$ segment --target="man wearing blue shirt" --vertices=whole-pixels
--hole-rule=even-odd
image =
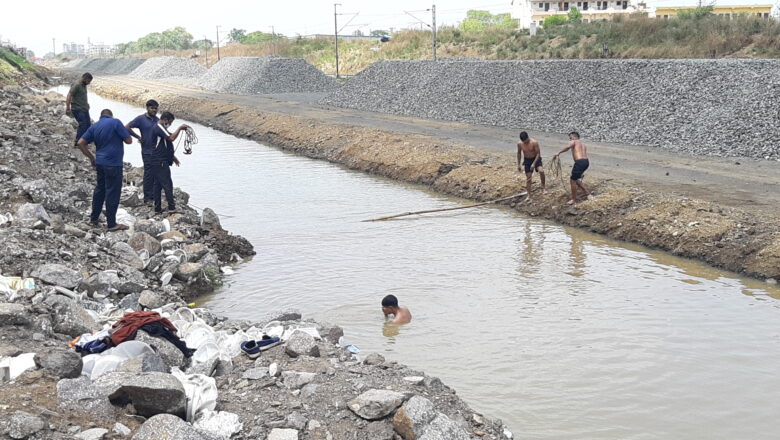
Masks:
[[[97,184],[93,193],[92,211],[90,217],[90,224],[96,227],[104,202],[106,207],[106,214],[108,231],[116,231],[128,229],[126,225],[116,223],[116,215],[120,199],[122,185],[124,144],[131,144],[132,140],[129,132],[118,119],[114,119],[111,110],[105,108],[100,115],[100,120],[89,128],[78,141],[78,147],[96,169],[97,173]],[[96,146],[96,153],[94,157],[87,146],[90,142],[94,142]]]
[[[154,178],[154,205],[155,213],[162,213],[161,194],[164,190],[169,211],[175,211],[175,203],[173,193],[173,187],[170,170],[170,166],[175,163],[178,167],[180,163],[174,154],[175,150],[173,144],[181,132],[189,128],[186,124],[182,124],[179,128],[172,133],[168,130],[175,118],[173,114],[169,112],[163,112],[160,119],[160,123],[154,128],[152,134],[156,142],[158,142],[152,155],[152,167]]]
[[[144,166],[143,185],[144,203],[150,206],[153,202],[153,190],[154,178],[152,172],[152,154],[156,146],[156,139],[152,134],[152,130],[157,126],[159,119],[157,116],[159,105],[156,100],[150,100],[146,102],[146,108],[147,112],[137,117],[124,126],[129,130],[131,136],[136,138],[142,146],[142,157]],[[135,133],[134,128],[140,129],[140,136]]]

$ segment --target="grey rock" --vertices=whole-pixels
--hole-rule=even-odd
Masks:
[[[82,279],[81,273],[60,264],[45,264],[37,267],[31,274],[31,276],[40,280],[47,284],[64,287],[70,289],[72,289],[79,285]]]
[[[134,230],[137,232],[143,232],[153,237],[157,237],[160,233],[161,235],[165,230],[164,226],[161,222],[154,220],[142,220],[144,219],[136,221],[134,225]]]
[[[208,69],[189,58],[181,58],[169,56],[167,56],[149,58],[127,75],[136,78],[158,80],[162,78],[196,78],[202,75]]]
[[[334,80],[303,59],[286,58],[277,56],[265,57],[225,57],[197,79],[197,85],[206,89],[223,93],[250,94],[302,93],[307,92],[323,92],[337,88],[339,84]]]
[[[364,429],[367,437],[373,440],[394,440],[395,434],[392,425],[386,421],[377,421],[368,423]]]
[[[248,370],[243,373],[242,378],[250,380],[258,380],[264,377],[268,376],[268,367],[256,367]]]
[[[46,423],[41,417],[22,411],[15,411],[9,418],[7,425],[7,435],[14,440],[19,440],[26,439],[46,428]]]
[[[82,238],[86,236],[87,232],[75,226],[68,224],[66,224],[63,229],[63,233],[74,236],[80,238]]]
[[[121,282],[119,276],[115,270],[108,270],[99,272],[80,282],[79,289],[87,292],[91,297],[96,293],[103,296],[113,293],[112,289],[118,293],[118,288]]]
[[[109,431],[103,428],[94,428],[87,430],[83,431],[75,435],[75,438],[81,440],[102,440]]]
[[[182,383],[172,375],[158,372],[142,373],[109,372],[101,376],[95,381],[95,385],[102,394],[107,396],[114,405],[124,406],[131,403],[138,414],[148,418],[158,414],[166,413],[184,417],[185,413],[186,397]]]
[[[363,363],[367,365],[379,365],[385,362],[385,357],[378,353],[371,353],[364,359]]]
[[[14,303],[0,303],[0,326],[27,326],[32,323],[30,315],[23,305]]]
[[[160,252],[162,248],[160,242],[152,236],[145,232],[135,232],[129,239],[127,243],[137,252],[145,250],[152,256]]]
[[[145,307],[149,309],[155,309],[161,307],[167,303],[165,298],[161,295],[156,292],[149,290],[143,290],[138,299],[138,304]]]
[[[113,432],[118,434],[122,436],[128,436],[132,431],[130,428],[125,425],[121,423],[117,422],[114,426],[112,430]]]
[[[126,242],[129,240],[130,236],[128,232],[124,230],[116,231],[106,232],[102,240],[101,241],[101,245],[108,247],[112,247],[115,243]]]
[[[142,330],[139,330],[136,335],[135,340],[146,343],[155,348],[165,364],[169,367],[180,367],[184,365],[185,358],[182,352],[174,345],[165,339],[152,336]]]
[[[210,438],[196,430],[195,428],[180,418],[169,414],[159,414],[150,418],[143,424],[132,438],[132,440],[210,440]]]
[[[183,246],[182,248],[187,255],[190,262],[196,262],[208,253],[209,249],[204,244],[200,243],[195,243]]]
[[[321,385],[310,383],[301,388],[300,399],[308,399],[317,395]]]
[[[304,355],[307,356],[313,356],[317,357],[320,356],[320,350],[314,337],[307,333],[302,331],[295,331],[288,339],[285,344],[285,350],[288,355],[293,358]]]
[[[189,281],[202,275],[203,269],[203,265],[199,263],[183,263],[178,266],[174,277],[182,281]]]
[[[200,224],[202,228],[220,230],[222,229],[218,215],[210,208],[205,208],[201,215],[201,220]]]
[[[393,418],[393,426],[396,432],[405,440],[416,440],[423,434],[429,423],[435,419],[438,415],[431,401],[421,396],[413,396],[396,412]]]
[[[364,419],[371,420],[375,420],[383,418],[390,414],[403,403],[406,397],[404,394],[390,390],[370,389],[348,402],[347,407],[356,414]]]
[[[44,303],[51,307],[53,311],[52,318],[54,331],[60,333],[75,337],[99,328],[98,325],[92,317],[83,307],[73,300],[60,295],[56,295],[45,298]]]
[[[116,254],[121,261],[130,266],[136,269],[141,270],[144,268],[145,264],[132,247],[128,244],[120,241],[115,243],[111,246],[111,250]]]
[[[344,336],[344,332],[342,328],[338,326],[335,326],[326,328],[322,333],[322,336],[327,340],[333,344],[337,344],[339,342],[340,338]]]
[[[454,421],[445,415],[440,413],[425,429],[424,433],[417,439],[422,440],[470,440],[471,438],[467,432],[459,425]]]
[[[36,354],[34,360],[37,366],[46,372],[58,378],[75,378],[81,375],[83,364],[81,356],[75,352],[56,350]]]
[[[292,389],[298,389],[311,382],[316,377],[315,373],[306,372],[288,371],[290,370],[282,372],[281,376],[284,384],[287,388]]]
[[[157,353],[153,354],[148,353],[142,356],[134,358],[124,362],[114,371],[134,373],[155,372],[169,373],[170,369],[169,368]]]
[[[277,428],[272,429],[267,438],[267,440],[298,440],[298,431],[295,429]]]
[[[24,352],[16,346],[4,344],[0,344],[0,358],[5,357],[14,357]],[[0,323],[5,324],[6,317],[2,314],[2,308],[3,304],[0,304]]]
[[[298,430],[303,430],[306,426],[308,419],[304,415],[297,411],[293,411],[293,412],[289,414],[286,418],[286,427],[291,428]]]
[[[89,414],[94,417],[106,420],[110,420],[114,418],[114,409],[106,396],[101,394],[92,381],[87,376],[82,376],[74,379],[63,379],[57,382],[57,396],[59,406],[68,410],[81,412]]]
[[[280,313],[280,314],[269,320],[271,321],[295,321],[299,320],[303,317],[300,312],[291,310]]]
[[[25,203],[17,208],[15,215],[15,219],[21,226],[31,228],[35,225],[36,222],[40,221],[47,225],[51,223],[51,219],[46,210],[41,204],[35,203]]]

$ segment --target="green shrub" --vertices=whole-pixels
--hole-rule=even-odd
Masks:
[[[568,20],[567,16],[561,15],[552,15],[545,18],[543,22],[543,28],[550,28],[566,24]]]

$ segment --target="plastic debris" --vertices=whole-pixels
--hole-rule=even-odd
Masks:
[[[201,374],[186,374],[177,368],[172,368],[171,372],[182,384],[184,388],[187,400],[186,411],[186,421],[191,422],[197,418],[205,410],[214,411],[218,395],[215,379]]]
[[[221,411],[203,410],[192,425],[196,428],[225,440],[230,439],[232,435],[242,431],[243,425],[239,420],[238,415],[225,411]]]
[[[7,367],[9,374],[9,380],[14,380],[24,372],[30,369],[35,369],[36,367],[34,360],[35,353],[24,353],[14,357],[6,357],[0,358],[0,371]]]

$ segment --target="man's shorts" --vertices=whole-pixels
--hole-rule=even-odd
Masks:
[[[531,167],[535,159],[533,158],[524,158],[523,164],[525,172],[526,173],[531,173],[535,170],[534,169],[538,171],[538,168],[542,167],[542,158],[540,157],[537,162],[535,167],[533,170]]]
[[[578,180],[582,179],[584,172],[588,169],[589,165],[589,159],[579,159],[575,161],[573,166],[571,176],[571,180]]]

